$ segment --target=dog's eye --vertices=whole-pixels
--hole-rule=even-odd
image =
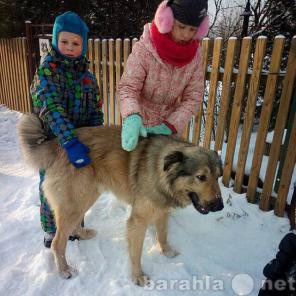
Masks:
[[[196,178],[203,182],[206,181],[206,176],[204,175],[197,175]]]

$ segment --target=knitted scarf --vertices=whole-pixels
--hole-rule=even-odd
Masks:
[[[193,40],[186,44],[181,44],[176,42],[171,38],[169,34],[161,34],[158,29],[154,22],[152,22],[151,29],[151,38],[157,52],[161,59],[170,64],[174,66],[181,67],[191,62],[196,54],[199,44],[198,40]]]

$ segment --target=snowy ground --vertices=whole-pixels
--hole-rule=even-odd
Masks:
[[[28,295],[41,296],[58,295],[85,296],[104,295],[108,296],[135,295],[215,295],[219,296],[244,295],[257,295],[263,278],[262,268],[275,255],[279,241],[289,230],[289,222],[287,218],[278,218],[271,212],[261,212],[256,205],[246,203],[245,195],[238,195],[229,188],[221,186],[225,207],[223,211],[204,216],[200,214],[191,206],[185,209],[174,211],[169,223],[169,238],[172,244],[181,254],[171,260],[159,254],[155,240],[155,231],[153,227],[148,230],[144,245],[142,261],[144,271],[151,277],[150,288],[135,287],[130,280],[129,267],[125,238],[125,222],[131,208],[119,202],[111,193],[104,193],[94,206],[87,214],[85,220],[87,226],[95,229],[99,232],[93,240],[68,242],[67,254],[69,263],[80,271],[78,276],[69,280],[63,280],[58,276],[50,250],[44,248],[42,242],[43,235],[39,222],[38,174],[27,167],[21,160],[15,127],[21,114],[0,106],[0,295],[11,296]]]

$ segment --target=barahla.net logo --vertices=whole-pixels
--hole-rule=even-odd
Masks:
[[[202,278],[198,278],[197,276],[194,276],[190,279],[160,279],[154,280],[146,278],[145,280],[146,284],[144,287],[145,290],[153,291],[151,290],[163,291],[169,290],[190,291],[221,291],[225,290],[226,283],[224,282],[227,280],[218,279],[207,275]],[[231,279],[231,286],[232,290],[236,295],[247,296],[254,290],[256,279],[253,279],[251,275],[247,274],[235,274]],[[296,278],[290,278],[287,280],[281,280],[281,279],[274,281],[268,280],[263,280],[258,283],[258,288],[263,287],[264,290],[282,291],[286,289],[290,291],[296,291]]]

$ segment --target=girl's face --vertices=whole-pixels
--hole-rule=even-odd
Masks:
[[[191,41],[197,32],[197,27],[186,25],[182,23],[177,20],[174,20],[174,24],[171,33],[172,39],[177,42],[183,44],[185,44]]]
[[[58,48],[61,54],[62,54],[67,57],[72,58],[76,58],[80,56],[81,56],[82,51],[83,47],[83,41],[81,36],[77,34],[65,31],[63,31],[59,33],[58,38]]]

